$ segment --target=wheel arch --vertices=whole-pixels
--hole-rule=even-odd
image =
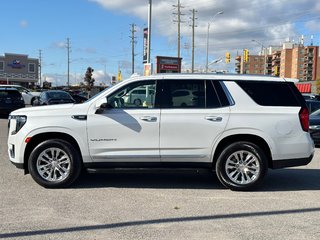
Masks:
[[[40,143],[47,140],[52,139],[60,139],[68,142],[78,151],[79,155],[81,158],[81,162],[83,162],[81,151],[79,145],[75,139],[70,135],[65,133],[57,132],[47,132],[45,133],[41,133],[36,135],[32,137],[26,146],[24,157],[24,168],[25,174],[29,173],[28,168],[28,160],[31,153],[34,148]]]
[[[220,141],[215,149],[213,157],[213,167],[215,167],[218,158],[221,153],[225,148],[226,146],[231,144],[235,142],[244,141],[250,142],[255,144],[260,147],[265,154],[268,160],[268,166],[272,168],[272,157],[270,148],[267,142],[261,137],[256,135],[250,134],[239,134],[235,135],[231,135],[224,138]]]

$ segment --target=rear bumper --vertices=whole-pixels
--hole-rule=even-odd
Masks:
[[[273,169],[276,169],[290,167],[302,166],[306,165],[310,163],[313,157],[313,154],[312,154],[307,158],[292,159],[288,159],[272,161],[272,166],[269,166]]]

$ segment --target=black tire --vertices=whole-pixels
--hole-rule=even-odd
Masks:
[[[232,190],[239,191],[244,191],[251,190],[261,184],[267,172],[268,168],[267,160],[266,156],[260,147],[250,142],[240,141],[242,142],[235,142],[228,146],[223,150],[218,158],[216,165],[216,173],[218,178],[223,185]]]
[[[133,103],[134,103],[135,106],[141,106],[142,105],[142,101],[139,99],[135,99]]]
[[[34,106],[34,104],[35,98],[32,98],[30,102],[30,105],[33,106]]]
[[[40,143],[36,148],[32,151],[28,160],[28,168],[30,173],[32,177],[37,183],[46,188],[56,188],[65,187],[73,183],[79,176],[81,172],[82,168],[82,163],[81,158],[79,153],[70,143],[60,139],[51,139]],[[40,169],[45,170],[41,172]]]

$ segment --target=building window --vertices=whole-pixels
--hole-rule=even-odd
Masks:
[[[35,64],[33,63],[29,63],[28,66],[28,72],[31,73],[35,73]]]
[[[0,71],[4,71],[4,61],[0,61]]]

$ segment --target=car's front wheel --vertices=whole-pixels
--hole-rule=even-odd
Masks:
[[[221,153],[219,157],[216,164],[216,173],[218,178],[223,185],[233,190],[250,190],[254,188],[260,184],[263,180],[267,172],[268,167],[267,164],[267,159],[264,153],[261,148],[254,144],[250,142],[235,142],[226,147]]]
[[[28,163],[28,168],[31,175],[36,182],[42,186],[49,188],[53,188],[64,187],[69,185],[75,181],[78,177],[81,171],[81,161],[80,156],[77,150],[69,143],[63,140],[57,139],[50,139],[52,140],[47,140],[41,143],[31,152]]]

